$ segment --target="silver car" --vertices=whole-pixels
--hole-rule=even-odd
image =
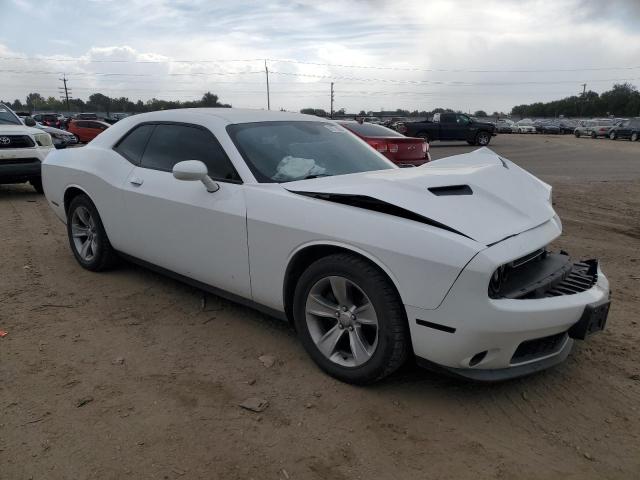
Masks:
[[[582,136],[590,136],[591,138],[604,137],[608,136],[610,129],[615,125],[612,119],[595,119],[593,120],[589,120],[581,121],[574,131],[574,135],[578,138]]]

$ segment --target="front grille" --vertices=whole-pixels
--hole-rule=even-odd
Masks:
[[[0,160],[0,165],[17,165],[26,164],[39,163],[40,161],[39,159],[35,158],[13,158],[15,159]]]
[[[541,249],[498,268],[491,277],[488,289],[489,297],[495,299],[505,298],[512,299],[533,299],[575,294],[583,292],[591,288],[597,283],[598,260],[589,260],[573,263],[566,252],[554,253]]]
[[[36,145],[29,135],[0,135],[0,149],[6,149],[27,148],[31,148]]]
[[[573,268],[567,277],[556,285],[545,293],[545,297],[551,297],[574,294],[583,292],[593,287],[597,281],[597,260],[587,260],[585,261],[573,264]]]
[[[533,360],[547,356],[557,352],[561,349],[567,336],[566,332],[562,332],[562,333],[523,342],[519,345],[511,359],[511,364],[517,364]]]

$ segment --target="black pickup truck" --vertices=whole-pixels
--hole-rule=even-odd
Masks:
[[[476,121],[464,114],[458,113],[436,113],[432,121],[418,122],[408,122],[397,125],[397,131],[407,136],[424,138],[428,142],[435,140],[464,140],[471,145],[476,145],[485,146],[489,144],[492,136],[496,135],[496,129],[494,125],[490,123]]]

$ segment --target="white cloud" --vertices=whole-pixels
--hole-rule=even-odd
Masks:
[[[273,106],[296,110],[304,106],[329,107],[329,82],[335,80],[336,106],[351,110],[387,108],[429,109],[443,105],[463,110],[508,110],[515,104],[557,98],[576,93],[583,82],[598,92],[611,87],[614,79],[632,79],[639,85],[640,69],[551,72],[472,72],[468,70],[543,70],[617,66],[640,67],[640,10],[636,1],[612,0],[616,9],[596,11],[584,0],[452,1],[303,1],[270,0],[258,3],[245,0],[233,2],[128,0],[124,9],[122,2],[81,2],[47,3],[12,0],[0,36],[0,56],[40,57],[44,60],[0,60],[0,99],[24,98],[29,91],[58,96],[58,73],[67,72],[74,95],[83,98],[95,91],[132,98],[195,98],[209,89],[234,106],[259,107],[266,105],[263,58],[293,60],[309,63],[269,62]],[[23,34],[33,10],[39,11],[37,31],[56,33],[51,41],[42,41],[39,36]],[[382,67],[378,69],[336,67],[312,63]],[[212,60],[259,59],[250,63]],[[206,63],[184,63],[184,59],[206,60]],[[62,16],[67,19],[62,29],[58,20]],[[406,70],[415,66],[433,71]],[[55,73],[15,73],[19,71]]]

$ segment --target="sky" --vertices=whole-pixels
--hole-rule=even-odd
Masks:
[[[59,97],[60,77],[65,74],[74,97],[85,99],[93,92],[132,99],[194,100],[209,90],[234,107],[267,108],[265,62],[269,70],[271,109],[330,108],[330,83],[334,82],[334,110],[343,108],[350,112],[386,109],[430,110],[442,106],[464,111],[510,111],[514,105],[557,99],[581,92],[585,82],[588,90],[602,92],[625,80],[640,87],[640,0],[423,0],[298,0],[223,1],[205,0],[107,0],[61,1],[0,0],[0,100],[24,99],[29,92]]]

